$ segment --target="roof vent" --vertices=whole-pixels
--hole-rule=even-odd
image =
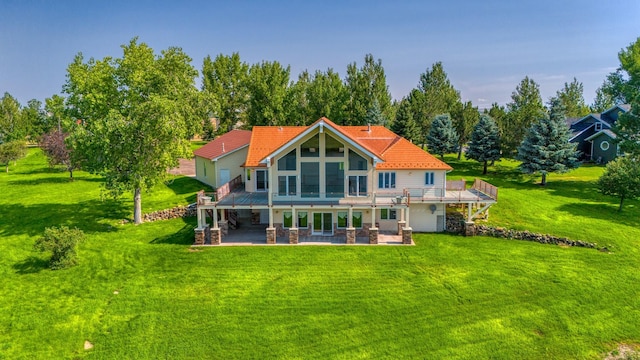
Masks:
[[[280,131],[282,131],[283,130],[282,126],[279,126],[278,129]]]
[[[222,151],[224,154],[225,150],[225,145],[223,141],[222,146]]]
[[[370,134],[371,130],[371,124],[369,123],[367,124],[368,128],[367,126],[367,132],[369,132]]]

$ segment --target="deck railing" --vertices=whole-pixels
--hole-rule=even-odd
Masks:
[[[472,189],[479,191],[495,200],[499,199],[498,198],[498,189],[497,187],[482,180],[476,178],[472,187]]]
[[[242,180],[241,176],[237,176],[237,177],[233,179],[219,187],[216,191],[216,196],[215,201],[219,201],[229,194],[242,185]]]

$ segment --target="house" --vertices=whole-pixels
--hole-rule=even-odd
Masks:
[[[213,141],[208,150],[198,151],[198,156],[210,162],[234,159],[235,169],[229,161],[224,163],[231,177],[229,182],[223,185],[218,180],[216,194],[199,194],[197,209],[198,221],[195,244],[218,244],[240,224],[240,228],[259,228],[258,235],[268,243],[274,243],[279,239],[286,242],[297,243],[307,237],[320,236],[345,238],[346,243],[354,243],[358,240],[377,244],[379,234],[389,234],[400,237],[403,243],[411,243],[412,231],[432,232],[445,230],[447,204],[466,204],[468,222],[497,202],[497,188],[478,179],[472,189],[466,189],[465,181],[447,182],[446,176],[452,167],[382,126],[339,126],[325,117],[308,126],[254,126],[247,143],[244,132],[231,132]],[[228,145],[235,136],[244,138],[233,143],[237,150],[226,156],[220,150],[221,142]],[[205,169],[201,159],[198,168]]]
[[[625,103],[620,105],[616,105],[599,114],[590,114],[573,122],[569,125],[572,135],[569,141],[577,144],[577,148],[581,153],[581,159],[588,161],[595,161],[599,163],[605,163],[614,159],[620,154],[619,149],[615,141],[616,136],[612,129],[616,122],[620,113],[624,113],[630,111],[630,106]]]
[[[194,151],[196,176],[196,179],[214,188],[215,189],[242,174],[243,170],[239,165],[245,161],[251,136],[251,131],[245,130],[232,130],[217,138],[198,149]]]

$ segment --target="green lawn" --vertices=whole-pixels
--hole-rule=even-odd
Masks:
[[[48,169],[40,152],[34,149],[7,174],[0,172],[0,291],[0,359],[94,358],[98,359],[265,358],[307,359],[410,358],[447,359],[600,359],[619,343],[640,343],[640,251],[640,202],[629,202],[622,214],[616,212],[617,200],[596,194],[592,184],[603,168],[585,167],[564,175],[550,175],[546,189],[534,184],[534,178],[516,173],[513,162],[502,162],[484,178],[500,187],[500,202],[491,209],[490,224],[546,232],[609,245],[612,253],[490,238],[427,234],[415,235],[416,247],[322,246],[286,246],[190,248],[195,221],[173,220],[139,225],[121,224],[121,219],[131,217],[131,201],[100,200],[99,178],[78,171],[74,183],[67,180],[68,174]],[[62,224],[79,227],[87,233],[87,240],[79,247],[80,265],[67,270],[51,271],[46,268],[45,256],[32,250],[33,243],[44,227]],[[159,186],[150,194],[143,194],[144,212],[192,202],[200,183],[178,176],[170,184]],[[471,180],[482,170],[478,164],[446,158],[457,169],[449,177]],[[82,350],[86,339],[96,346],[91,350]]]

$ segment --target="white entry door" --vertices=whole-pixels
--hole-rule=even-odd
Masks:
[[[220,177],[219,186],[220,186],[230,181],[230,170],[228,169],[220,169]]]

